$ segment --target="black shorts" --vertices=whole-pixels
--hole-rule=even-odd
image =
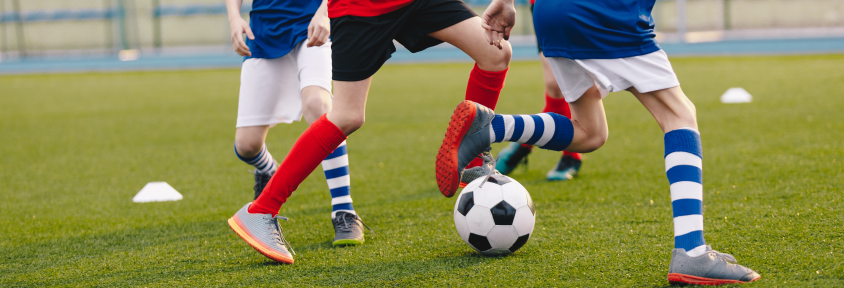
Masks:
[[[395,11],[374,17],[344,16],[331,19],[331,28],[333,80],[344,81],[358,81],[366,79],[375,74],[396,49],[392,41],[395,40],[414,53],[415,53],[443,42],[427,35],[427,34],[441,30],[473,17],[478,16],[460,0],[415,0],[408,5]]]
[[[538,53],[542,53],[542,49],[538,41],[538,36],[537,39],[537,43]],[[530,4],[530,10],[533,18],[534,7],[534,4]]]

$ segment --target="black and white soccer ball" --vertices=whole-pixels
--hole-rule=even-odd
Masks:
[[[489,256],[507,255],[521,248],[528,240],[534,228],[535,220],[535,208],[529,193],[520,183],[509,177],[499,174],[488,177],[481,177],[471,182],[461,191],[454,209],[454,219],[456,228],[460,236],[467,244],[480,253]]]

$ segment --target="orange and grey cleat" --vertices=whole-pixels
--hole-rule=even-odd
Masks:
[[[442,144],[439,150],[436,161],[436,176],[439,189],[445,197],[452,197],[458,188],[465,167],[480,154],[489,148],[492,140],[490,129],[491,122],[495,115],[492,110],[484,106],[468,100],[463,100],[456,108],[452,116]]]
[[[747,283],[755,281],[762,277],[756,272],[736,263],[736,259],[731,255],[712,250],[710,246],[706,244],[706,252],[702,255],[694,257],[689,256],[684,249],[677,248],[672,251],[672,258],[669,267],[669,273],[667,277],[670,284],[718,285],[731,284]]]
[[[235,232],[239,236],[255,249],[262,254],[269,258],[282,263],[293,264],[294,260],[291,254],[292,248],[282,234],[282,229],[278,223],[278,219],[288,220],[287,218],[279,216],[273,216],[270,214],[253,214],[246,211],[251,204],[250,201],[232,217],[228,221],[229,225]]]

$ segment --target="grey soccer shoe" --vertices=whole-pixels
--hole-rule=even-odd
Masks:
[[[279,216],[274,217],[270,214],[253,214],[246,211],[251,204],[251,201],[243,207],[233,216],[228,221],[229,225],[235,232],[239,236],[255,249],[267,257],[276,261],[289,264],[293,264],[294,260],[288,248],[295,254],[292,248],[282,234],[283,231],[278,222],[278,219],[288,220],[287,218]]]
[[[452,197],[458,188],[465,167],[476,157],[490,147],[491,141],[490,136],[490,125],[495,115],[492,110],[484,106],[468,100],[463,100],[456,108],[452,116],[442,144],[438,152],[436,163],[436,176],[439,189],[445,197]]]
[[[273,171],[269,173],[261,173],[253,172],[253,173],[255,177],[255,183],[253,187],[254,193],[254,199],[257,199],[261,194],[263,190],[266,186],[274,174],[275,171]]]
[[[706,245],[706,252],[702,255],[695,257],[689,256],[684,249],[673,249],[672,253],[672,257],[669,268],[669,273],[667,276],[669,283],[675,284],[716,285],[742,283],[746,283],[758,280],[762,277],[756,272],[743,266],[736,264],[736,260],[732,255],[712,250],[710,246]]]
[[[461,188],[465,187],[469,183],[479,178],[485,177],[496,174],[501,175],[499,171],[494,168],[496,166],[494,156],[493,158],[490,152],[491,148],[492,147],[479,156],[484,160],[483,165],[475,167],[469,168],[464,169],[461,175],[459,187]]]
[[[372,231],[362,220],[358,215],[346,212],[338,212],[332,222],[335,232],[335,237],[333,242],[333,246],[351,246],[363,244],[365,241],[363,228],[364,226],[372,232]]]
[[[497,160],[495,168],[505,175],[508,175],[516,169],[521,162],[527,167],[528,160],[528,156],[532,151],[532,146],[525,146],[524,144],[513,142],[504,149],[498,154]]]

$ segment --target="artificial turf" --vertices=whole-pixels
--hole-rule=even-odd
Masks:
[[[225,221],[252,197],[250,167],[236,159],[232,148],[240,70],[186,71],[14,76],[0,76],[0,286],[290,286],[556,286],[560,287],[665,286],[673,235],[670,197],[664,172],[662,132],[650,115],[629,93],[613,93],[604,100],[611,133],[606,146],[586,156],[580,178],[566,182],[548,182],[543,179],[560,154],[535,149],[528,166],[510,175],[526,186],[537,206],[537,224],[530,241],[513,256],[492,258],[480,256],[458,238],[451,215],[455,199],[442,198],[435,185],[434,158],[453,107],[462,100],[471,64],[386,65],[374,78],[365,126],[349,138],[354,206],[377,235],[368,234],[364,246],[340,248],[331,247],[330,197],[320,168],[310,176],[280,210],[293,221],[281,223],[297,253],[295,265],[278,265],[256,252],[230,230]],[[695,102],[704,143],[705,237],[715,250],[733,254],[741,263],[759,272],[763,279],[745,287],[844,286],[844,133],[844,55],[816,56],[681,58],[671,60],[687,95]],[[539,62],[513,62],[498,110],[503,113],[536,113],[542,108],[542,80]],[[130,199],[150,181],[167,181],[184,195],[184,201],[137,204]],[[298,123],[271,128],[267,146],[281,160],[306,124]],[[755,98],[751,104],[721,104],[718,96],[731,87],[745,87]]]

